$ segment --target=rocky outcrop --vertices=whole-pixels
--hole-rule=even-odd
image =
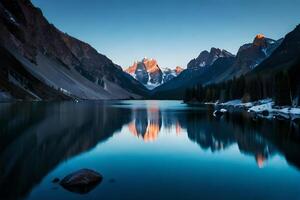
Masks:
[[[238,71],[237,75],[244,74],[255,68],[257,66],[264,60],[269,57],[276,48],[281,44],[282,40],[282,39],[278,40],[278,41],[268,38],[267,38],[262,34],[258,34],[254,39],[252,43],[246,44],[241,46],[238,51],[234,65],[234,68],[237,68]]]
[[[229,52],[225,50],[222,50],[218,48],[213,48],[215,47],[211,48],[210,52],[206,51],[202,51],[198,57],[190,61],[187,66],[188,69],[197,69],[210,66],[219,58],[224,57],[234,57],[234,55]]]
[[[97,172],[94,171],[89,169],[82,169],[68,175],[60,181],[60,185],[66,189],[72,192],[83,194],[85,194],[89,192],[93,189],[101,182],[103,178],[102,175]]]

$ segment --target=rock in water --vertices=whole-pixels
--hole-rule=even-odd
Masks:
[[[215,110],[213,114],[215,118],[216,117],[220,117],[228,111],[226,109],[222,109],[220,110]]]
[[[54,178],[52,181],[52,183],[57,183],[61,180],[58,178]]]
[[[92,170],[86,169],[81,169],[81,170],[74,172],[66,176],[60,183],[61,186],[67,190],[73,192],[83,194],[85,194],[89,192],[93,189],[101,182],[103,178],[102,175]]]

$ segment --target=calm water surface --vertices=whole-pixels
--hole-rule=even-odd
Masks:
[[[18,103],[0,104],[0,199],[56,200],[93,199],[222,199],[300,199],[300,141],[299,124],[282,121],[256,119],[245,113],[230,114],[217,119],[212,116],[212,110],[204,107],[189,107],[176,101],[113,101],[109,102]],[[61,179],[68,174],[82,168],[89,168],[100,172],[104,178],[98,186],[88,193],[83,195],[67,191],[51,181],[57,177]]]

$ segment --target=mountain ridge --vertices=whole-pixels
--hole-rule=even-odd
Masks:
[[[122,71],[121,67],[115,64],[105,56],[99,53],[92,47],[88,44],[66,34],[59,30],[45,19],[41,10],[37,8],[28,0],[4,0],[0,2],[0,47],[17,60],[24,70],[40,81],[45,88],[50,87],[58,94],[63,94],[72,99],[119,99],[142,98],[149,92],[144,86]],[[30,89],[32,84],[29,79],[23,76],[13,67],[13,63],[7,63],[11,66],[2,70],[3,83],[0,87],[0,90],[15,98],[11,93],[9,87],[18,87],[20,91],[30,94],[37,92]],[[36,94],[26,96],[32,96],[28,99],[52,99],[52,97],[47,95],[40,97]],[[18,94],[18,99],[23,99],[22,95]],[[13,74],[14,81],[10,80]]]
[[[267,38],[262,34],[256,35],[251,43],[245,44],[240,47],[236,56],[227,51],[212,47],[210,51],[202,51],[197,58],[190,61],[186,70],[179,76],[169,82],[154,89],[152,93],[153,98],[172,99],[182,99],[186,90],[196,84],[202,84],[204,85],[218,83],[238,77],[249,72],[271,55],[274,50],[281,44],[282,40],[283,39],[275,40]],[[217,62],[215,66],[213,65]]]
[[[252,73],[262,73],[261,70],[270,66],[276,66],[268,71],[283,69],[287,66],[297,64],[298,60],[297,55],[298,50],[297,36],[298,26],[283,39],[275,40],[269,38],[262,34],[257,34],[251,42],[241,45],[236,55],[225,50],[213,47],[208,51],[202,51],[197,58],[191,59],[184,71],[180,66],[173,69],[161,68],[156,60],[145,58],[141,61],[136,62],[131,66],[124,70],[107,57],[99,52],[90,45],[59,30],[44,17],[42,11],[34,6],[29,0],[1,0],[0,5],[0,62],[3,66],[0,71],[0,98],[4,97],[9,99],[34,100],[79,99],[99,100],[104,99],[143,99],[147,98],[158,99],[182,99],[186,90],[194,85],[200,84],[204,86],[221,83]]]
[[[123,70],[129,74],[141,83],[146,87],[151,90],[161,85],[162,85],[176,77],[183,71],[183,68],[182,68],[178,66],[174,69],[166,68],[161,68],[156,60],[151,58],[152,59],[145,58],[140,61],[135,61],[133,65],[126,68]]]
[[[300,105],[300,81],[299,77],[300,71],[300,24],[295,29],[290,32],[281,40],[277,48],[272,50],[271,54],[253,69],[244,74],[222,82],[213,84],[203,85],[200,83],[194,85],[186,91],[185,101],[214,102],[223,102],[240,99],[243,102],[255,102],[264,99],[272,99],[272,100],[276,106],[292,107],[296,107]]]

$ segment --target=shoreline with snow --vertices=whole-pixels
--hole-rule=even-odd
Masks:
[[[232,100],[224,103],[212,102],[207,102],[203,104],[206,105],[211,105],[215,106],[216,110],[216,111],[220,110],[223,114],[224,113],[224,109],[231,111],[241,111],[243,110],[248,112],[257,114],[259,117],[271,119],[276,118],[282,118],[287,120],[291,120],[300,119],[300,107],[284,106],[276,106],[272,99],[262,99],[264,100],[259,100],[254,102],[250,102],[244,103],[240,100]]]

